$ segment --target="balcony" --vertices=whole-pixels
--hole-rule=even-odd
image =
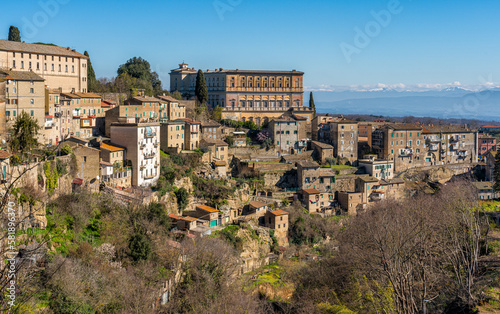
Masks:
[[[458,150],[459,146],[459,144],[457,143],[453,143],[455,144],[450,145],[450,150]]]
[[[457,136],[452,136],[451,138],[450,136],[450,140],[449,138],[450,143],[455,143],[459,141],[459,137]]]
[[[150,137],[154,137],[158,134],[155,132],[147,132],[143,135],[148,138]]]
[[[156,142],[153,144],[155,148],[157,148],[159,144],[160,143]]]
[[[153,179],[157,176],[154,174],[149,174],[151,175],[146,175],[142,178],[146,180],[150,179]]]
[[[45,123],[45,129],[50,129],[54,127],[55,127],[55,123]]]
[[[150,159],[155,157],[157,155],[153,152],[151,153],[144,153],[143,155],[145,159]]]
[[[439,145],[434,143],[430,144],[429,145],[429,151],[437,151],[439,147]]]
[[[400,151],[399,157],[411,157],[412,155],[412,151],[409,149],[404,149]]]
[[[141,171],[142,170],[143,170],[147,167],[144,165],[142,165],[139,167]]]
[[[428,140],[431,142],[441,142],[442,140],[442,138],[438,136],[429,136]]]
[[[146,146],[146,144],[144,143],[140,143],[140,149],[144,149]]]
[[[466,158],[468,155],[468,151],[462,150],[463,151],[459,151],[458,154],[458,158]]]

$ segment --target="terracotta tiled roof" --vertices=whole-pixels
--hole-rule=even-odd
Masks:
[[[179,216],[174,214],[168,214],[168,217],[175,220],[180,220],[183,218]]]
[[[320,192],[319,190],[311,188],[312,189],[303,189],[302,191],[306,192],[308,194],[319,194]]]
[[[332,145],[317,141],[313,141],[311,142],[318,146],[324,149],[333,149],[333,146]]]
[[[270,213],[276,216],[287,215],[289,215],[289,213],[283,210],[279,209],[278,210],[270,211]]]
[[[69,48],[49,45],[37,44],[33,44],[21,42],[9,41],[4,40],[0,40],[0,50],[8,51],[23,52],[39,54],[44,54],[57,55],[82,58],[89,59],[84,55],[79,53]]]
[[[181,217],[182,220],[190,222],[197,221],[197,218],[196,218],[189,216],[188,216]]]
[[[218,212],[218,210],[214,208],[204,205],[197,205],[196,207],[209,212],[211,213]]]
[[[180,101],[170,96],[157,96],[157,99],[158,97],[161,101],[162,100],[170,102],[174,102],[176,103]]]
[[[76,95],[82,98],[101,98],[101,96],[97,94],[93,93],[73,93]]]
[[[319,166],[319,164],[315,162],[309,161],[300,161],[296,163],[299,164],[304,168],[318,168]]]
[[[472,130],[462,125],[425,125],[427,126],[423,126],[423,133],[463,133],[472,132]]]
[[[500,126],[488,125],[484,125],[486,126],[482,126],[481,128],[500,128]]]
[[[260,208],[266,206],[267,206],[267,204],[262,202],[256,201],[252,201],[248,204],[251,206],[255,208]]]
[[[0,159],[4,159],[8,158],[12,156],[11,154],[4,150],[0,150]]]
[[[31,71],[13,71],[5,69],[1,69],[0,72],[4,72],[7,76],[6,79],[16,80],[21,81],[45,81],[42,77]]]
[[[109,144],[105,143],[101,143],[101,148],[104,148],[110,151],[121,151],[126,149],[119,147]]]

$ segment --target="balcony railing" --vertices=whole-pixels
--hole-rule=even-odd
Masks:
[[[145,165],[141,165],[140,168],[140,170],[143,170],[147,167]]]
[[[450,147],[451,150],[458,150],[459,145],[456,143],[454,145],[453,143]]]
[[[451,137],[449,141],[451,142],[449,143],[458,142],[459,140],[459,138],[457,137]]]
[[[429,151],[437,151],[438,149],[438,145],[436,144],[430,144],[429,147]]]
[[[142,155],[145,157],[143,158],[147,159],[154,158],[156,154],[154,153],[146,153]]]
[[[140,149],[144,149],[146,146],[146,144],[144,143],[140,143]]]
[[[152,179],[156,177],[156,174],[149,174],[151,175],[146,175],[142,178],[147,179]]]
[[[155,148],[157,148],[159,144],[160,143],[156,142],[153,144]]]
[[[158,134],[155,132],[151,132],[147,133],[146,131],[145,136],[146,137],[154,137]]]

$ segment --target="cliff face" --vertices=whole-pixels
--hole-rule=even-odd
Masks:
[[[451,165],[434,166],[430,167],[418,168],[410,169],[401,173],[401,177],[406,180],[416,182],[435,182],[444,183],[450,180],[455,176],[467,174],[468,173],[473,174],[475,170],[475,164],[449,164]]]

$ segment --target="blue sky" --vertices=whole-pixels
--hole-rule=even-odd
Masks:
[[[449,86],[500,86],[500,40],[498,35],[500,2],[491,0],[478,1],[376,0],[349,0],[275,1],[253,0],[115,1],[40,0],[36,1],[3,1],[0,38],[6,39],[9,25],[18,26],[25,42],[49,42],[83,51],[88,49],[98,78],[114,76],[119,65],[134,56],[141,56],[150,62],[153,70],[159,73],[165,88],[168,88],[168,72],[183,61],[196,68],[300,70],[305,72],[305,85],[312,89],[365,88],[377,87],[430,88]],[[368,38],[370,42],[357,45],[355,28],[361,30]],[[378,22],[372,13],[383,11],[388,13],[384,22]],[[347,59],[341,47],[354,47]]]

